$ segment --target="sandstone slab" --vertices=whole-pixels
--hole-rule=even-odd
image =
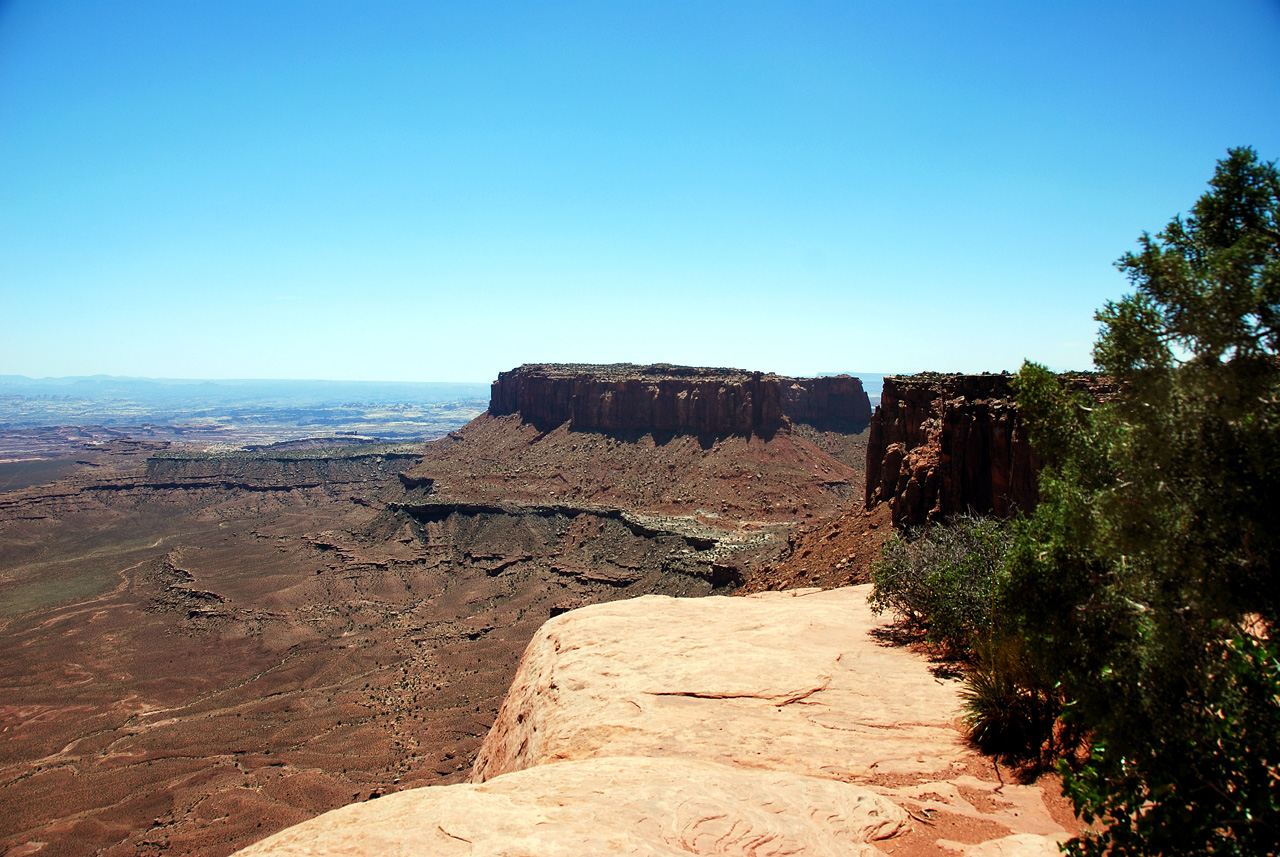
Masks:
[[[473,768],[474,782],[549,762],[607,756],[675,756],[852,781],[887,775],[948,771],[967,751],[954,725],[960,710],[955,683],[936,679],[919,657],[902,648],[879,644],[868,635],[883,623],[866,605],[867,586],[826,591],[796,590],[737,598],[677,599],[656,596],[585,607],[547,622],[529,645],[509,694]]]
[[[857,786],[780,772],[757,772],[687,758],[601,758],[542,766],[496,778],[489,782],[417,789],[336,810],[279,833],[240,852],[244,855],[440,855],[526,855],[530,857],[573,857],[596,854],[695,855],[881,855],[873,842],[898,835],[907,825],[907,814],[885,799]]]
[[[473,768],[472,783],[412,790],[328,813],[250,847],[244,854],[519,854],[826,854],[1001,857],[1048,854],[1068,835],[1062,811],[1040,786],[1011,783],[966,745],[957,728],[959,682],[935,677],[923,657],[883,639],[883,622],[866,607],[867,586],[828,591],[798,590],[736,598],[675,599],[656,595],[576,609],[544,624],[526,650],[514,682]]]
[[[964,851],[965,857],[1055,857],[1061,853],[1059,844],[1066,837],[1047,835],[1040,835],[1023,833],[997,839],[971,846]]]

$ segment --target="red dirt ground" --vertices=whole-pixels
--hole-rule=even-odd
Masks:
[[[88,453],[74,473],[54,483],[0,493],[0,850],[56,855],[184,853],[219,856],[330,808],[397,789],[462,779],[501,701],[525,644],[553,609],[654,592],[701,596],[712,584],[680,571],[685,556],[698,554],[676,536],[643,536],[601,515],[485,514],[425,522],[386,507],[407,493],[392,471],[410,461],[332,465],[327,479],[280,484],[281,465],[255,468],[253,461],[166,462],[153,479],[143,473],[146,458],[165,446],[113,442]],[[780,432],[772,439],[620,438],[559,428],[544,435],[512,418],[483,418],[425,450],[413,474],[434,480],[437,495],[520,504],[565,503],[673,517],[724,533],[772,533],[773,554],[783,546],[788,525],[833,515],[861,493],[861,472],[818,446],[849,458],[850,441],[839,436]]]

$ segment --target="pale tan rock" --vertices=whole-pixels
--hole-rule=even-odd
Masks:
[[[1064,829],[1054,819],[1045,805],[1043,788],[1038,785],[1023,785],[1012,782],[993,782],[962,774],[943,779],[923,778],[916,782],[892,787],[878,785],[875,791],[915,810],[936,811],[1004,824],[1012,831],[1035,835],[1061,835]]]
[[[867,586],[826,591],[799,590],[731,598],[676,599],[660,596],[596,605],[568,613],[547,622],[528,646],[512,687],[473,768],[473,782],[550,762],[608,756],[675,756],[852,781],[888,774],[922,774],[946,771],[967,752],[954,724],[959,713],[958,682],[937,680],[921,658],[902,648],[878,644],[868,633],[885,622],[866,607]]]
[[[989,841],[968,847],[964,852],[964,857],[1057,857],[1061,854],[1059,843],[1067,839],[1066,835],[1041,835],[1026,833],[1021,833],[998,839]]]
[[[338,809],[281,832],[238,853],[245,855],[396,855],[570,857],[599,854],[683,855],[849,855],[877,857],[883,853],[869,843],[903,832],[907,814],[887,800],[853,785],[787,773],[741,769],[697,760],[672,758],[604,758],[542,766],[502,776],[483,784],[420,788]]]
[[[916,828],[916,844],[935,818],[946,817],[973,829],[1009,831],[979,846],[938,836],[931,848],[965,857],[1043,857],[1068,835],[1048,810],[1042,788],[974,776],[987,769],[958,731],[959,682],[935,678],[924,659],[902,647],[883,644],[873,631],[885,625],[866,605],[867,586],[840,590],[769,593],[743,598],[674,599],[655,596],[582,608],[547,622],[528,647],[503,708],[479,754],[470,784],[414,790],[334,811],[276,835],[241,853],[281,855],[580,855],[602,853],[663,854],[879,854],[873,842]]]

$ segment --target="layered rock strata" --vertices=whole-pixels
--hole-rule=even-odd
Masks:
[[[942,520],[955,513],[972,512],[1006,517],[1034,508],[1038,497],[1037,479],[1042,462],[1031,446],[1017,410],[1009,374],[968,375],[925,373],[909,376],[886,376],[881,401],[871,420],[867,451],[866,507],[888,502],[895,527]],[[1101,400],[1113,395],[1114,389],[1108,380],[1085,372],[1062,376],[1066,383]]]
[[[528,364],[500,374],[492,386],[490,413],[495,416],[519,413],[525,421],[547,428],[568,422],[573,429],[615,432],[691,433],[710,436],[772,434],[791,421],[807,423],[826,430],[858,431],[871,419],[870,402],[858,379],[847,376],[800,379],[759,372],[664,365]]]
[[[422,458],[416,447],[371,444],[346,448],[302,449],[269,453],[250,451],[211,453],[188,451],[167,451],[148,459],[146,465],[147,484],[157,488],[216,488],[249,490],[293,490],[323,486],[334,486],[395,476]]]

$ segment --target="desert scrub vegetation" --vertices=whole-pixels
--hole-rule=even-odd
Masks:
[[[925,525],[892,536],[882,549],[881,557],[872,569],[873,588],[869,603],[877,613],[890,609],[914,629],[924,634],[930,643],[945,648],[950,655],[966,659],[972,654],[976,639],[989,635],[995,618],[995,600],[1009,543],[1008,527],[1004,522],[972,514],[956,516],[949,523]]]
[[[1000,603],[1007,574],[1004,563],[1013,538],[1010,523],[973,514],[954,516],[950,521],[914,528],[890,538],[872,570],[873,589],[869,601],[875,612],[891,611],[945,655],[965,664],[964,719],[977,746],[1014,764],[1038,761],[1050,753],[1059,700],[1053,689],[1044,685],[1028,664],[1023,644],[1004,617]]]

